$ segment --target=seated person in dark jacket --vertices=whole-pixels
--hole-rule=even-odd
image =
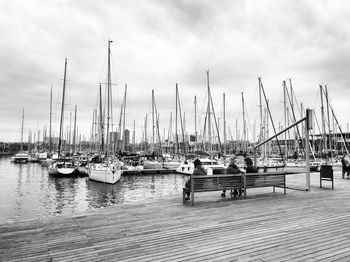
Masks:
[[[347,178],[349,178],[350,168],[348,161],[345,159],[348,158],[346,154],[345,153],[341,160],[342,166],[342,177],[343,179],[346,172],[347,174]]]
[[[258,169],[257,168],[253,166],[253,162],[251,158],[250,157],[246,157],[245,159],[244,157],[244,161],[246,166],[245,171],[246,169],[246,173],[257,173],[258,171]]]
[[[197,159],[193,162],[194,166],[194,170],[192,175],[194,176],[199,175],[207,175],[207,171],[203,168],[201,161],[198,159]],[[186,182],[185,187],[187,188],[191,188],[191,179],[190,179]],[[187,192],[186,195],[187,195],[186,200],[189,200],[190,198],[190,192]]]
[[[230,159],[229,165],[226,171],[226,174],[237,174],[241,173],[241,172],[237,166],[235,162],[236,162],[236,158],[234,157]],[[225,197],[226,190],[224,189],[222,192],[221,197]],[[238,193],[237,189],[236,190],[235,188],[233,193],[235,198]],[[240,188],[240,195],[242,190]]]

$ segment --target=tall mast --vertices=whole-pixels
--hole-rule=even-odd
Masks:
[[[260,129],[259,138],[259,142],[263,141],[264,139],[262,133],[263,135],[263,120],[262,103],[261,86],[261,77],[258,78],[259,84],[259,101],[260,117]]]
[[[71,152],[71,148],[72,150],[71,143],[71,124],[72,112],[70,112],[70,118],[69,127],[69,131],[67,132],[68,134],[67,133],[68,137],[68,147],[70,154]]]
[[[283,81],[283,88],[284,104],[284,128],[287,128],[287,109],[286,92],[286,83],[287,82]],[[287,132],[285,132],[284,135],[284,149],[285,159],[287,159]]]
[[[185,137],[184,128],[183,121],[182,117],[181,106],[180,102],[178,88],[177,90],[177,94],[178,98],[177,98],[179,109],[180,122],[182,135],[183,147],[183,153],[186,157],[186,150]]]
[[[176,83],[176,107],[175,124],[175,155],[177,155],[178,151],[178,137],[177,130],[178,126],[177,128],[178,112],[178,83]]]
[[[137,151],[135,149],[135,137],[136,139],[135,135],[136,137],[135,128],[135,119],[133,122],[133,152]]]
[[[292,122],[291,124],[293,124],[296,120],[294,112],[294,108],[293,95],[293,91],[291,79],[289,79],[290,89],[290,105],[291,111],[293,115]],[[293,127],[294,135],[293,133],[294,143],[294,147],[295,151],[298,151],[299,145],[299,144],[296,138],[297,138],[297,133],[299,134],[299,131],[296,131],[296,129],[297,128]]]
[[[99,89],[99,94],[100,100],[99,107],[99,119],[100,127],[101,147],[100,149],[102,154],[104,151],[104,122],[102,106],[102,88],[100,84]]]
[[[110,115],[110,100],[111,82],[110,57],[111,56],[110,45],[113,41],[109,40],[108,41],[108,59],[107,78],[107,125],[106,150],[106,157],[108,157],[109,153],[109,147],[110,149],[109,140],[109,135]]]
[[[247,148],[246,130],[245,112],[244,99],[243,92],[241,92],[242,101],[242,105],[243,119],[243,139],[246,151],[248,151]]]
[[[147,146],[148,140],[147,129],[148,115],[146,112],[145,121],[145,150],[147,153]]]
[[[51,139],[52,139],[51,135],[52,129],[51,131],[52,125],[51,126],[52,120],[52,87],[51,85],[50,96],[50,116],[49,131],[49,154],[51,151]]]
[[[22,154],[23,148],[23,132],[24,118],[24,107],[22,110],[22,116],[21,131],[21,145],[20,150]]]
[[[209,69],[207,72],[207,81],[208,97],[208,103],[207,107],[208,107],[207,111],[208,115],[208,130],[209,144],[209,149],[211,159],[212,157],[212,151],[211,134],[211,119],[210,102],[210,94],[209,77]]]
[[[91,134],[91,140],[90,151],[94,150],[93,149],[94,140],[94,136],[95,130],[94,131],[95,119],[95,109],[93,109],[92,121]],[[75,145],[74,146],[75,148]]]
[[[58,157],[60,157],[62,141],[63,128],[64,112],[65,95],[66,79],[67,60],[67,58],[65,58],[65,59],[64,77],[63,82],[63,89],[62,102],[61,109],[60,126],[59,136],[58,153]]]
[[[125,149],[125,128],[126,130],[125,125],[125,118],[126,102],[127,88],[127,84],[125,84],[125,89],[123,103],[123,121],[122,138],[122,151],[126,150]]]
[[[73,152],[77,151],[76,150],[76,125],[77,109],[77,105],[75,105],[75,110],[74,121],[73,136]]]
[[[155,126],[155,122],[154,113],[155,115],[154,108],[154,91],[152,88],[152,139],[151,150],[153,154],[154,150],[154,140],[155,132],[154,130]]]
[[[327,116],[328,132],[329,132],[328,137],[328,144],[330,151],[331,152],[332,152],[332,148],[331,133],[330,121],[329,104],[328,99],[327,100],[326,98],[327,112]],[[328,94],[327,86],[326,84],[324,88],[325,96],[327,98],[328,98]]]
[[[195,95],[194,99],[195,111],[195,150],[197,150],[197,98]]]
[[[224,142],[223,149],[225,156],[226,154],[226,145],[227,141],[226,126],[226,112],[225,97],[225,93],[223,93],[223,124],[224,138]]]
[[[170,141],[172,132],[172,112],[170,112],[170,119],[168,133],[168,138],[167,147],[169,150],[170,145]]]

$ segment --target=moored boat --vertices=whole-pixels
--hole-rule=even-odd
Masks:
[[[12,162],[17,163],[27,163],[29,160],[29,155],[26,153],[23,152],[15,154],[12,158],[11,157]]]
[[[60,161],[58,161],[52,164],[48,167],[48,171],[49,175],[62,176],[71,176],[76,174],[76,167],[70,162]]]

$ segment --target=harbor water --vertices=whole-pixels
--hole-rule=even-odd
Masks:
[[[167,195],[180,194],[186,179],[184,175],[174,174],[129,175],[121,177],[120,181],[113,185],[105,184],[89,180],[88,177],[60,178],[48,175],[47,168],[42,166],[38,163],[16,164],[10,162],[10,157],[0,157],[0,223],[37,218],[42,218],[64,214],[68,215],[129,202],[141,201],[145,199],[160,198]]]

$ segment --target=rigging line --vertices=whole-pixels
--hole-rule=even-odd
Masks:
[[[265,100],[267,108],[270,118],[275,135],[276,135],[276,131],[272,116],[269,108],[269,104],[266,97],[265,90],[264,90],[262,82],[260,82],[263,93]],[[280,153],[280,155],[283,162],[284,160],[284,159],[281,147],[279,141],[278,137],[276,136],[277,143]]]
[[[295,107],[291,106],[291,108],[290,108],[292,112],[291,112],[293,117],[292,119],[292,123],[295,122],[296,122],[295,114],[294,112],[294,108]],[[286,92],[288,100],[290,105],[292,105],[291,98],[289,92],[287,88],[286,91]],[[300,134],[298,125],[295,126],[297,131],[298,139],[302,139]],[[305,155],[305,150],[303,146],[301,145],[302,150]],[[291,81],[290,82],[291,84]]]
[[[347,144],[341,128],[337,119],[334,112],[333,107],[330,100],[328,92],[327,93],[326,98],[332,112],[332,114],[340,132],[343,139],[343,140],[347,154],[349,153]]]
[[[247,119],[249,128],[250,128],[251,135],[254,141],[253,134],[253,129],[252,129],[248,113],[248,111],[245,103],[244,107],[245,105],[245,112]],[[248,137],[248,133],[247,136]],[[246,139],[248,140],[250,139]]]

